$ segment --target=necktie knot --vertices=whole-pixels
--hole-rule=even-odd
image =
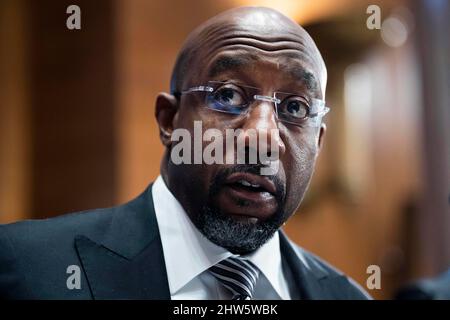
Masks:
[[[246,259],[233,257],[230,257],[212,266],[209,270],[212,275],[227,289],[233,294],[232,300],[250,300],[252,297],[255,285],[259,275],[259,270],[252,262]]]

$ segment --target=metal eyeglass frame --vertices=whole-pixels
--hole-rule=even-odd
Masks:
[[[305,118],[299,119],[303,122],[302,124],[287,120],[279,117],[278,106],[284,99],[277,98],[277,95],[281,95],[303,97],[303,96],[296,94],[277,91],[273,93],[273,97],[264,95],[256,94],[251,95],[251,99],[248,102],[248,106],[252,105],[255,100],[275,103],[275,112],[279,121],[291,124],[296,126],[300,126],[306,124],[315,127],[319,126],[323,117],[330,111],[330,108],[325,105],[325,101],[319,99],[311,98],[305,99],[309,102],[314,102],[314,107],[308,106],[308,113]],[[208,81],[208,85],[202,85],[191,87],[183,91],[174,93],[177,98],[184,94],[199,92],[213,93],[215,89],[213,85],[222,85],[231,84],[242,89],[248,89],[244,92],[253,91],[261,91],[261,89],[259,88],[248,86],[235,84],[231,82],[212,81]],[[235,113],[210,107],[208,105],[207,101],[205,101],[205,107],[213,111],[237,115],[245,114],[244,112],[240,113]],[[206,99],[208,99],[207,95]],[[305,121],[310,120],[312,121]]]

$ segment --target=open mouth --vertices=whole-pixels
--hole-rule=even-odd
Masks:
[[[269,176],[264,176],[248,172],[233,172],[225,177],[221,182],[219,191],[216,195],[214,200],[217,207],[220,208],[221,212],[238,220],[253,221],[263,221],[269,218],[276,213],[279,208],[278,191],[276,184]]]
[[[218,204],[222,211],[239,219],[238,217],[247,217],[247,219],[265,220],[271,216],[277,211],[278,205],[276,197],[277,189],[274,183],[266,176],[262,176],[246,172],[236,172],[231,174],[225,179],[222,190],[218,195]]]
[[[227,186],[234,190],[237,195],[242,198],[253,201],[258,201],[260,197],[262,199],[272,198],[273,196],[271,192],[269,192],[266,188],[261,185],[256,183],[252,183],[245,179],[241,179],[233,183],[227,184]]]
[[[240,180],[235,183],[231,185],[235,188],[242,189],[243,191],[254,192],[267,192],[267,190],[260,185],[258,184],[253,184],[250,182],[246,180]]]
[[[245,172],[237,172],[230,175],[225,181],[223,192],[219,197],[222,209],[227,212],[233,215],[246,216],[264,220],[266,219],[276,212],[278,205],[276,198],[276,192],[277,190],[275,184],[267,177]]]
[[[250,193],[257,193],[272,197],[276,195],[276,189],[275,185],[269,178],[249,173],[243,172],[238,172],[230,175],[225,181],[226,185],[234,189],[239,190],[243,192]]]

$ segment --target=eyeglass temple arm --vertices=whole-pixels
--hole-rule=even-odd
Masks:
[[[327,114],[330,110],[330,108],[325,106],[322,109],[315,113],[308,115],[311,117],[323,116]]]

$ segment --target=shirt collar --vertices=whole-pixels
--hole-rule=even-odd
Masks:
[[[167,187],[162,177],[158,176],[152,187],[152,193],[156,216],[162,244],[170,291],[171,295],[173,295],[200,274],[219,262],[233,255],[232,253],[208,240],[193,224],[181,205]],[[256,265],[264,275],[281,298],[286,300],[282,288],[282,277],[281,258],[278,231],[267,243],[251,254],[244,256]]]

